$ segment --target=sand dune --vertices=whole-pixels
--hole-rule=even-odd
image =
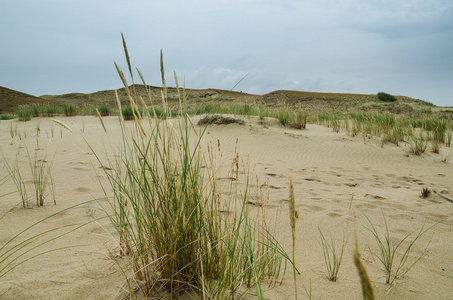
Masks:
[[[453,204],[441,197],[453,198],[453,168],[451,162],[441,162],[441,155],[427,152],[421,156],[410,154],[407,146],[381,145],[379,140],[374,138],[351,137],[345,133],[337,133],[321,125],[309,124],[306,130],[287,129],[270,119],[262,125],[256,117],[241,117],[246,124],[210,125],[206,131],[202,146],[220,143],[224,171],[229,168],[236,144],[240,157],[251,162],[251,188],[257,190],[256,177],[259,185],[267,183],[270,197],[264,205],[269,226],[275,230],[278,239],[287,251],[291,250],[291,235],[288,211],[289,173],[293,176],[299,215],[296,225],[296,264],[301,273],[298,278],[299,298],[305,298],[311,275],[313,299],[361,299],[360,281],[352,261],[353,235],[354,227],[350,202],[357,214],[360,249],[378,299],[451,299],[453,292],[452,280],[433,269],[453,275],[453,235],[451,229],[453,222]],[[39,224],[33,231],[40,232],[67,225],[92,222],[38,249],[34,253],[60,248],[67,248],[34,258],[15,269],[0,280],[0,299],[114,299],[120,297],[125,281],[118,265],[126,265],[126,260],[115,256],[118,252],[115,236],[109,222],[100,211],[92,210],[89,206],[108,205],[104,199],[98,203],[82,204],[79,208],[66,211]],[[36,118],[29,122],[5,121],[0,122],[0,145],[5,159],[13,163],[17,153],[19,162],[28,168],[26,149],[46,148],[49,161],[54,154],[53,172],[56,188],[56,206],[50,197],[40,209],[31,201],[31,209],[25,209],[18,205],[0,221],[0,246],[16,234],[30,225],[68,207],[103,196],[100,183],[105,183],[100,166],[86,142],[98,153],[111,153],[110,142],[115,145],[120,139],[120,129],[116,117],[103,118],[111,140],[109,141],[96,117],[57,117],[71,127],[73,135],[47,118]],[[385,283],[383,268],[367,249],[378,250],[373,237],[362,225],[366,224],[365,213],[380,231],[384,226],[381,210],[386,216],[392,238],[398,240],[424,226],[433,226],[414,246],[409,259],[414,259],[428,247],[424,258],[406,275],[396,280],[392,286]],[[327,280],[318,226],[339,245],[344,233],[347,238],[344,258],[337,283]],[[270,299],[290,299],[294,297],[292,275],[289,271],[282,284],[264,293]],[[0,198],[0,216],[21,202],[17,193]],[[8,181],[1,189],[0,195],[15,190],[14,182]],[[427,198],[420,197],[423,186],[435,191]],[[21,133],[21,137],[10,137],[10,125]],[[453,150],[444,146],[441,151],[444,158]],[[0,165],[0,179],[7,171]],[[27,172],[26,180],[30,186],[31,178]],[[41,128],[36,138],[36,123]],[[226,173],[219,176],[219,181],[227,177]]]

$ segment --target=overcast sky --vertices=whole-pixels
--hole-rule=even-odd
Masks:
[[[159,52],[163,48],[167,80],[173,84],[172,71],[176,70],[180,83],[189,88],[212,88],[231,89],[241,78],[250,73],[234,90],[262,94],[281,89],[309,91],[375,94],[379,91],[421,99],[443,106],[453,106],[453,0],[261,0],[73,0],[0,0],[0,85],[34,95],[80,92],[86,93],[122,87],[114,67],[115,60],[125,72],[127,68],[122,48],[121,31],[125,36],[132,64],[140,69],[149,85],[160,85]]]

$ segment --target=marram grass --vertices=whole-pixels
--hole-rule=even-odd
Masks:
[[[119,238],[120,254],[131,259],[133,276],[127,278],[131,294],[135,292],[133,285],[137,287],[143,295],[151,295],[159,286],[174,296],[186,292],[198,294],[200,298],[221,299],[235,298],[254,289],[259,298],[263,298],[262,285],[265,280],[271,285],[276,284],[285,273],[288,256],[263,223],[250,218],[246,207],[248,191],[248,177],[244,179],[246,183],[242,196],[238,192],[238,179],[231,188],[228,199],[222,199],[216,177],[215,163],[202,149],[202,138],[206,128],[197,130],[187,113],[184,96],[179,93],[179,118],[172,121],[158,118],[151,97],[146,101],[135,96],[134,87],[129,87],[123,73],[115,62],[119,75],[125,87],[133,117],[133,123],[126,123],[120,103],[117,99],[122,135],[121,145],[113,159],[107,157],[108,165],[105,171],[114,195],[109,202],[114,213],[109,216]],[[162,102],[165,114],[169,116],[167,102],[163,63],[161,59],[161,71],[163,82]],[[229,206],[232,213],[225,215],[222,211],[230,203],[239,204],[236,210]],[[129,71],[132,72],[126,45],[123,40]],[[175,73],[176,86],[179,92],[177,78]],[[139,72],[145,88],[147,86]],[[100,156],[96,155],[100,163]]]

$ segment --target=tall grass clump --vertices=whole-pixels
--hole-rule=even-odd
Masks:
[[[390,236],[390,234],[386,218],[382,210],[382,214],[385,227],[384,233],[380,234],[370,219],[364,214],[367,221],[366,229],[371,232],[375,240],[379,250],[377,251],[372,251],[368,245],[370,252],[384,267],[386,275],[386,283],[391,284],[398,278],[409,272],[412,267],[422,259],[429,245],[429,242],[421,254],[414,258],[410,265],[407,265],[411,251],[416,243],[430,228],[425,229],[425,223],[411,241],[409,238],[413,233],[406,235],[400,240],[396,242],[394,237]],[[405,243],[407,239],[409,241]]]
[[[40,108],[41,114],[42,115],[49,117],[53,117],[57,112],[57,108],[54,106],[49,105],[45,105]]]
[[[204,130],[197,131],[186,111],[185,98],[179,93],[180,104],[179,111],[181,117],[172,122],[148,113],[149,109],[143,100],[135,96],[134,83],[130,89],[124,74],[115,63],[117,70],[126,90],[131,107],[143,106],[144,114],[133,114],[133,123],[125,123],[122,109],[117,98],[120,113],[119,118],[123,136],[119,155],[113,160],[109,159],[109,168],[105,168],[106,175],[114,193],[110,203],[113,213],[109,217],[119,236],[120,253],[131,258],[133,276],[126,278],[132,293],[136,284],[141,292],[148,297],[158,285],[174,296],[186,292],[198,294],[200,298],[221,299],[236,298],[253,287],[257,296],[262,297],[262,279],[272,285],[284,274],[287,256],[277,241],[263,225],[250,218],[247,205],[247,184],[242,198],[233,192],[238,190],[232,187],[229,199],[222,199],[216,179],[218,170],[212,167],[212,156],[206,157],[201,144]],[[161,69],[163,88],[162,99],[163,107],[167,108],[166,85],[161,52]],[[225,205],[237,203],[239,208],[226,216],[221,212]],[[133,75],[125,42],[122,38],[130,75],[133,82]],[[239,174],[239,158],[235,157],[235,175]],[[147,86],[141,74],[137,69],[143,84]],[[177,77],[175,73],[176,86],[179,92]]]
[[[53,178],[51,172],[53,161],[47,162],[47,155],[41,156],[39,154],[39,150],[35,150],[33,155],[27,150],[27,154],[29,165],[31,172],[33,180],[33,184],[37,206],[44,206],[44,201],[48,196],[53,195],[54,204],[56,204],[55,195],[55,188]]]
[[[426,150],[428,146],[428,142],[426,138],[423,136],[423,132],[421,130],[418,134],[418,136],[416,135],[412,136],[410,142],[410,148],[411,152],[415,154],[415,155],[419,155],[423,154]]]
[[[67,116],[72,116],[76,115],[76,107],[72,104],[65,104],[67,105],[63,105],[62,110],[63,108],[63,113]]]
[[[299,104],[296,109],[296,119],[293,125],[296,129],[306,129],[307,120],[308,118],[308,114],[307,110],[302,108],[302,107],[299,102]]]
[[[453,134],[451,130],[446,132],[445,142],[447,147],[450,147],[451,146],[452,138]]]
[[[291,116],[291,111],[288,106],[283,106],[279,108],[278,108],[276,112],[275,111],[275,116],[283,126],[286,126],[290,120]]]
[[[103,104],[98,107],[97,106],[97,110],[101,116],[109,116],[111,112],[111,110],[110,106]]]
[[[346,243],[346,239],[343,235],[343,240],[341,245],[341,249],[339,251],[335,246],[335,244],[332,237],[329,242],[325,237],[323,233],[320,228],[318,228],[321,238],[321,244],[326,265],[328,275],[328,279],[335,282],[338,278],[338,274],[342,261],[344,250]]]
[[[10,114],[1,114],[0,116],[0,120],[9,120],[17,118],[14,115]]]
[[[378,92],[377,95],[378,99],[385,102],[393,102],[397,101],[396,97],[390,94],[383,92]]]
[[[38,104],[34,104],[30,106],[29,107],[29,111],[31,115],[31,116],[35,117],[39,117],[40,113],[40,106]]]
[[[31,114],[28,108],[29,107],[24,106],[20,106],[15,110],[15,114],[20,121],[27,121],[31,119]]]

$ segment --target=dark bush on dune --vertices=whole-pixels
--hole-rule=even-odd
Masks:
[[[397,101],[396,97],[387,93],[383,92],[378,92],[377,96],[379,100],[386,102],[393,102]]]

